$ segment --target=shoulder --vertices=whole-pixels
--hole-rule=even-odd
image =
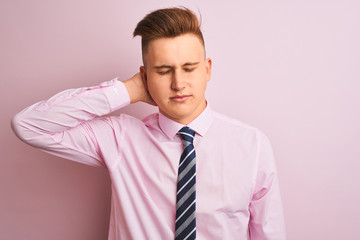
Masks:
[[[245,123],[244,122],[239,120],[220,113],[214,111],[213,113],[214,119],[214,124],[217,125],[222,128],[226,128],[231,129],[235,131],[239,131],[252,132],[254,133],[259,130],[255,127]]]
[[[142,120],[143,124],[145,124],[145,126],[150,127],[157,127],[159,123],[159,118],[158,113],[154,113],[149,115],[143,119]]]
[[[112,120],[110,121],[115,121],[122,125],[122,126],[126,126],[129,130],[129,127],[135,131],[140,130],[145,131],[150,130],[159,129],[158,114],[159,113],[154,113],[147,116],[143,119],[140,119],[136,117],[130,115],[124,114],[111,118]]]
[[[146,126],[145,122],[138,118],[127,114],[121,113],[123,114],[117,115],[105,116],[96,118],[92,120],[89,122],[92,126],[103,127],[107,126],[108,127],[115,129],[120,128],[124,129],[125,128],[141,128]]]
[[[239,120],[220,113],[214,111],[213,114],[214,117],[214,121],[213,125],[215,129],[219,129],[221,133],[222,132],[229,137],[234,138],[239,138],[246,139],[250,141],[254,141],[257,142],[261,140],[262,139],[266,141],[267,139],[266,135],[259,129],[256,127]]]

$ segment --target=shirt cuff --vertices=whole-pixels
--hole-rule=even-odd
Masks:
[[[103,89],[105,95],[108,101],[110,107],[110,111],[112,112],[117,110],[130,104],[130,97],[128,92],[123,82],[119,81],[118,78],[116,78],[112,80],[104,83],[100,85]]]

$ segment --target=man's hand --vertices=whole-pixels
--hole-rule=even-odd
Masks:
[[[145,79],[143,79],[140,72],[138,72],[131,78],[123,82],[124,83],[126,87],[130,97],[131,103],[134,103],[140,101],[156,106],[157,105],[153,100],[148,91],[145,84]]]

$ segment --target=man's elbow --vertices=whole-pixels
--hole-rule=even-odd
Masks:
[[[26,142],[29,140],[27,135],[26,133],[27,131],[26,124],[22,115],[21,112],[13,116],[13,117],[11,120],[11,127],[13,131],[18,138],[24,142]]]

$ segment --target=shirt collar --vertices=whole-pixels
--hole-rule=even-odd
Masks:
[[[211,108],[207,102],[207,105],[203,112],[195,119],[187,125],[189,127],[195,131],[195,132],[201,136],[204,136],[209,128],[212,122],[213,118],[213,113]],[[170,139],[174,139],[177,133],[184,125],[174,121],[168,118],[159,112],[159,124],[161,129]]]

